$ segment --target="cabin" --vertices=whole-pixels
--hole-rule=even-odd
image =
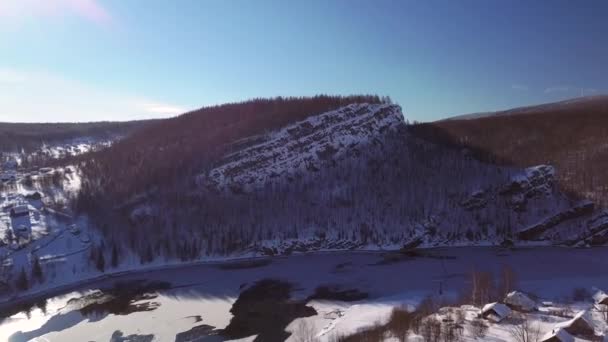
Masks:
[[[511,309],[507,306],[497,302],[493,302],[495,303],[490,303],[485,305],[482,309],[479,315],[480,317],[495,323],[497,323],[508,317],[511,313]]]
[[[12,172],[2,172],[4,173],[0,173],[0,180],[3,182],[7,182],[15,180],[16,178],[15,174]]]
[[[598,291],[593,297],[594,300],[596,305],[608,305],[608,294],[602,291]]]
[[[14,158],[10,158],[4,162],[3,167],[6,170],[13,170],[17,168],[18,167],[18,163],[16,159]]]
[[[559,328],[551,331],[550,331],[542,337],[540,341],[543,342],[574,342],[575,338],[566,331],[563,329]]]
[[[573,318],[571,320],[560,323],[555,326],[555,329],[561,329],[574,336],[583,338],[592,339],[595,337],[595,329],[593,324],[591,320],[587,316],[585,311],[581,311]]]
[[[36,191],[36,192],[31,193],[24,196],[26,199],[31,200],[41,200],[42,198],[42,194],[40,192]]]
[[[25,216],[29,215],[30,211],[28,206],[26,205],[16,205],[18,206],[14,206],[10,211],[10,216],[13,217],[18,217]]]
[[[508,293],[504,300],[504,302],[510,309],[521,312],[529,312],[536,311],[537,307],[536,302],[523,293],[518,291],[513,291]]]

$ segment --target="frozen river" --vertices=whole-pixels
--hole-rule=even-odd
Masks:
[[[293,284],[292,298],[308,298],[318,286],[329,285],[366,292],[370,297],[356,304],[379,308],[414,303],[425,295],[438,293],[440,285],[446,294],[456,296],[467,288],[471,272],[475,270],[500,271],[505,264],[513,269],[517,278],[517,287],[548,300],[558,300],[571,294],[574,288],[608,288],[608,248],[574,249],[551,247],[524,248],[513,250],[505,250],[487,247],[447,248],[425,250],[421,256],[388,258],[383,253],[355,252],[316,253],[264,259],[244,263],[239,262],[207,264],[131,274],[90,284],[47,298],[45,310],[35,308],[28,314],[18,313],[0,322],[0,340],[27,341],[36,338],[40,341],[110,341],[112,337],[134,335],[156,341],[176,340],[176,335],[202,323],[218,329],[224,328],[231,319],[230,308],[244,287],[262,279],[283,280]],[[74,309],[74,305],[67,305],[70,298],[77,298],[94,290],[112,287],[116,282],[133,283],[137,281],[164,284],[153,299],[138,298],[142,303],[153,302],[152,308],[144,306],[130,312],[106,312],[102,310],[92,315]],[[352,304],[332,304],[347,310]],[[323,311],[323,306],[318,304],[317,311]]]

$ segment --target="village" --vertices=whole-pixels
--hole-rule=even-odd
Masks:
[[[66,205],[68,193],[75,179],[70,168],[55,169],[48,167],[26,170],[21,167],[18,159],[12,154],[1,155],[0,173],[0,295],[9,290],[12,284],[19,288],[19,273],[31,273],[34,268],[41,270],[48,268],[53,269],[53,263],[62,262],[62,258],[75,251],[84,252],[90,243],[90,236],[86,233],[82,233],[80,226],[74,221],[70,208]]]
[[[555,342],[581,342],[608,341],[608,294],[599,289],[575,288],[572,294],[558,298],[540,297],[534,293],[516,290],[509,291],[500,300],[481,305],[473,298],[464,298],[456,300],[442,295],[430,295],[413,301],[409,298],[400,304],[396,301],[383,309],[376,305],[353,305],[365,311],[365,316],[372,317],[375,310],[377,316],[384,311],[384,320],[358,328],[345,328],[342,321],[349,319],[349,312],[338,309],[338,319],[326,325],[317,335],[317,339],[310,339],[305,341],[372,341],[409,342],[443,341],[447,342],[466,341]],[[311,335],[305,332],[306,328],[317,326],[314,321],[319,318],[305,318],[291,324],[289,331],[294,333],[293,338],[287,341],[301,341],[301,335]],[[335,313],[335,309],[325,303],[311,302],[319,315]],[[342,331],[342,337],[336,338],[336,331]],[[473,288],[473,297],[478,289]]]
[[[518,342],[562,342],[585,341],[604,341],[606,330],[608,326],[608,295],[599,289],[591,298],[586,298],[584,292],[579,299],[583,301],[569,304],[542,300],[538,302],[523,292],[513,291],[507,294],[503,301],[485,304],[478,312],[477,317],[492,325],[497,325],[498,329],[503,328],[500,323],[506,323],[505,330],[510,340]],[[473,330],[479,332],[473,323]]]

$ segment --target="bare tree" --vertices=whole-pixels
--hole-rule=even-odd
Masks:
[[[518,342],[538,342],[540,338],[540,326],[537,324],[533,324],[526,315],[522,315],[519,317],[514,318],[513,324],[507,328],[509,334],[513,341]]]
[[[420,327],[420,333],[425,341],[432,342],[439,342],[441,337],[441,322],[434,317],[430,317],[423,320]]]
[[[441,334],[443,342],[454,342],[459,340],[459,336],[457,332],[456,325],[450,322],[445,322],[447,323],[442,324]]]
[[[458,309],[456,310],[455,311],[455,316],[454,314],[455,320],[455,322],[458,324],[464,324],[466,317],[465,311],[462,309]]]
[[[495,296],[494,278],[492,272],[480,271],[473,271],[472,276],[471,300],[474,305],[480,306],[485,304],[491,301]]]
[[[483,339],[486,335],[488,329],[488,325],[482,320],[480,319],[476,319],[472,321],[469,328],[469,332],[474,338],[479,339]]]
[[[391,316],[387,325],[393,335],[398,341],[403,342],[407,341],[408,335],[414,319],[416,314],[408,311],[406,308],[394,308],[391,314]]]
[[[604,320],[608,323],[608,305],[601,304],[597,304],[595,307],[597,312],[599,312],[602,316]]]
[[[499,295],[502,300],[505,296],[516,288],[517,278],[515,273],[512,268],[508,265],[503,265],[502,269],[501,269],[499,289]]]
[[[316,342],[317,340],[314,327],[308,320],[302,319],[298,324],[294,333],[294,340],[297,342]]]

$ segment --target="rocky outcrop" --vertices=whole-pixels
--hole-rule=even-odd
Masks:
[[[463,201],[461,204],[462,208],[463,207],[467,210],[473,210],[485,208],[488,202],[488,197],[487,199],[488,194],[484,191],[482,190],[478,190],[471,194],[471,196]]]
[[[278,180],[290,180],[301,178],[304,173],[318,172],[321,168],[332,165],[346,158],[356,158],[368,144],[382,144],[381,137],[389,131],[405,123],[400,108],[395,105],[385,105],[353,104],[334,111],[328,112],[287,126],[264,137],[257,137],[252,145],[225,157],[223,163],[205,174],[198,177],[198,183],[203,186],[237,194],[246,192]]]
[[[604,245],[608,243],[608,211],[602,211],[597,214],[587,221],[585,230],[580,233],[576,238],[566,242],[566,244],[571,246],[576,245],[599,246]]]
[[[549,165],[540,165],[528,168],[512,176],[509,182],[501,186],[496,191],[494,188],[490,189],[476,190],[467,198],[461,202],[461,206],[469,211],[482,209],[486,207],[489,202],[494,200],[499,196],[505,200],[507,205],[516,211],[521,212],[525,210],[529,199],[545,196],[550,196],[555,183],[555,171],[553,167]]]
[[[504,185],[499,192],[500,195],[507,198],[507,202],[515,211],[525,211],[528,199],[537,197],[550,195],[555,182],[555,169],[549,165],[540,165],[525,169],[523,173],[517,175],[512,178],[510,183]]]
[[[585,201],[565,211],[559,212],[559,213],[549,217],[538,223],[518,232],[517,237],[521,240],[534,240],[541,236],[544,232],[566,221],[587,215],[593,213],[595,207],[593,203],[588,201]]]

